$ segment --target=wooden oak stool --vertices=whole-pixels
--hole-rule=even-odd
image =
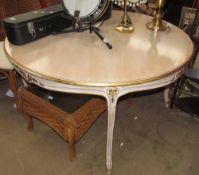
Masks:
[[[49,91],[39,88],[35,86],[31,86],[27,88],[23,87],[20,87],[17,94],[18,100],[18,107],[17,107],[20,112],[24,113],[27,120],[28,126],[28,130],[33,130],[33,122],[32,117],[36,118],[40,120],[46,124],[54,130],[65,140],[69,143],[69,156],[70,160],[75,160],[76,156],[75,144],[91,126],[96,120],[106,109],[106,104],[105,100],[98,97],[94,97],[82,95],[74,95],[59,93],[51,92],[53,99],[49,100],[49,96],[47,95]]]

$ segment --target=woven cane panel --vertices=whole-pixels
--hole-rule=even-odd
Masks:
[[[75,129],[75,133],[74,142],[78,141],[91,126],[98,117],[104,112],[106,108],[106,104],[105,100],[98,98],[93,98],[87,102],[74,112],[75,113],[69,114],[67,113],[62,110],[51,104],[47,101],[23,88],[20,88],[18,92],[18,98],[19,110],[24,113],[34,117],[42,121],[57,132],[64,140],[68,141],[67,127],[68,128],[70,128]]]
[[[42,6],[42,7],[46,7],[59,4],[60,2],[61,4],[61,0],[40,0],[40,2]]]
[[[0,21],[2,22],[3,19],[6,15],[5,9],[5,5],[6,1],[5,0],[1,0],[0,9]]]
[[[1,1],[0,6],[0,41],[3,41],[5,38],[5,31],[4,33],[2,22],[6,15],[5,8],[5,0],[0,0]]]
[[[5,39],[5,30],[4,32],[3,27],[2,29],[0,25],[0,41],[4,41]]]
[[[39,0],[0,0],[0,41],[3,41],[5,38],[5,32],[2,25],[2,22],[4,18],[16,15],[30,11],[41,8],[41,4],[40,4]]]
[[[91,126],[101,114],[105,111],[106,107],[106,103],[105,100],[99,98],[93,98],[82,107],[76,111],[73,115],[74,115],[74,118],[77,123],[77,128],[75,130],[76,134],[76,141],[78,141],[82,136]]]
[[[41,8],[41,6],[39,0],[6,0],[5,5],[6,13],[6,17],[7,17],[23,13],[31,11],[37,9]]]
[[[64,135],[65,128],[70,126],[70,123],[64,120],[69,116],[64,112],[52,105],[47,102],[39,97],[38,97],[24,89],[25,88],[20,88],[18,91],[19,109],[22,112],[38,119],[42,121],[52,128],[53,129],[61,136],[65,139],[66,139]]]
[[[62,121],[60,120],[61,116],[56,115],[55,113],[47,112],[46,109],[42,109],[36,105],[32,104],[30,106],[30,103],[26,101],[24,102],[23,103],[23,112],[36,118],[40,120],[46,124],[58,133],[60,136],[66,140],[68,139],[66,138],[65,137],[65,132],[64,134],[65,128],[68,126],[64,126],[64,118]]]

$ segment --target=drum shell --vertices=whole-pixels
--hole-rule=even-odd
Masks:
[[[111,17],[111,14],[113,2],[108,0],[100,0],[102,1],[97,9],[97,6],[96,9],[93,9],[92,13],[89,13],[85,16],[81,16],[80,13],[81,10],[77,10],[77,14],[75,10],[73,15],[73,13],[74,8],[71,13],[71,10],[67,8],[67,4],[66,4],[62,1],[63,8],[66,14],[70,16],[75,20],[77,19],[83,24],[92,24],[96,22],[108,19]]]

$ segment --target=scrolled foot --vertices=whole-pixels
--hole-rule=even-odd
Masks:
[[[107,175],[111,175],[112,169],[112,162],[107,162],[106,165]]]

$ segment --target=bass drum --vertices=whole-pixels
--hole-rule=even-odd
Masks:
[[[107,10],[109,6],[110,5],[109,0],[63,0],[63,5],[65,9],[66,13],[73,17],[75,17],[75,12],[78,12],[79,14],[79,20],[83,23],[91,23],[95,22],[100,19],[104,15]]]

